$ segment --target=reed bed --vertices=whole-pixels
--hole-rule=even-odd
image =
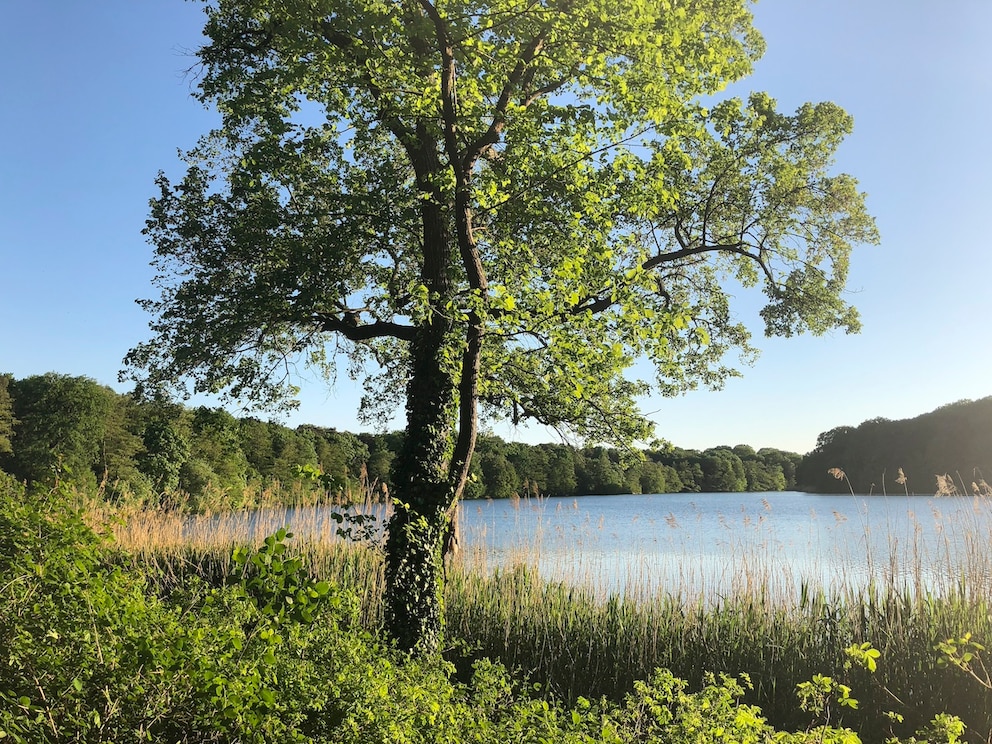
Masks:
[[[273,506],[216,513],[187,514],[174,510],[113,508],[102,504],[89,508],[90,522],[105,525],[119,551],[122,561],[149,568],[163,593],[185,585],[192,580],[203,580],[212,585],[220,585],[228,581],[234,567],[231,557],[235,548],[247,544],[258,544],[268,535],[283,527],[292,533],[292,547],[313,574],[332,579],[354,591],[361,598],[363,619],[369,627],[381,627],[382,615],[381,597],[384,589],[382,552],[370,544],[360,544],[340,534],[341,525],[325,512],[306,506]],[[352,513],[377,515],[381,523],[385,508],[373,503],[349,508]]]
[[[992,643],[992,546],[979,515],[989,504],[975,502],[974,516],[918,515],[920,529],[940,529],[938,549],[924,552],[897,541],[890,544],[890,558],[871,557],[875,580],[866,588],[859,585],[799,583],[767,571],[753,552],[738,557],[733,591],[715,598],[692,584],[700,578],[689,561],[672,585],[661,591],[609,593],[594,574],[571,581],[547,580],[536,571],[542,541],[489,567],[484,549],[469,551],[449,566],[445,600],[447,629],[454,646],[451,656],[463,671],[475,658],[492,657],[522,671],[548,693],[573,702],[578,696],[620,698],[657,667],[666,667],[698,688],[706,671],[749,674],[754,686],[750,698],[776,727],[794,729],[809,723],[796,703],[795,686],[820,672],[846,681],[862,706],[844,714],[844,723],[860,730],[865,741],[883,741],[891,730],[881,712],[891,710],[905,717],[904,734],[942,712],[957,714],[968,724],[972,741],[992,741],[992,693],[956,668],[938,665],[937,643],[970,632],[979,641]],[[338,535],[338,523],[315,510],[271,507],[259,510],[189,516],[171,512],[144,510],[94,516],[110,524],[118,543],[130,559],[155,568],[165,591],[195,576],[219,583],[229,575],[231,550],[250,534],[261,537],[286,525],[296,534],[295,547],[314,573],[353,589],[361,598],[366,624],[381,626],[383,577],[381,553],[374,543],[356,544]],[[877,674],[844,668],[844,647],[869,642],[883,653]],[[578,554],[572,565],[583,566]],[[934,576],[948,577],[935,585]]]

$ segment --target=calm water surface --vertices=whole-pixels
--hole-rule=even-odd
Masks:
[[[992,539],[992,503],[986,500],[947,497],[819,495],[793,492],[605,496],[465,502],[461,506],[462,544],[469,559],[489,569],[521,561],[537,567],[545,579],[586,582],[606,591],[651,594],[658,590],[711,598],[764,584],[771,592],[793,595],[805,583],[826,588],[857,587],[891,582],[911,590],[949,590],[964,573],[988,581]]]
[[[771,594],[794,599],[804,584],[825,589],[859,589],[873,583],[920,591],[949,592],[966,574],[970,591],[992,591],[992,500],[960,497],[818,495],[794,492],[596,496],[463,502],[459,510],[461,558],[486,571],[524,563],[538,569],[542,578],[590,585],[603,593],[618,591],[645,597],[660,591],[715,600],[729,593],[763,587]],[[322,534],[332,533],[335,525],[326,513],[291,512],[273,516],[281,525],[258,520],[256,532],[289,524],[300,534],[300,524],[320,524]]]

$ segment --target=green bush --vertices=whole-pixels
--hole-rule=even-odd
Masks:
[[[311,575],[286,546],[291,535],[282,529],[256,548],[238,548],[231,586],[211,587],[194,579],[167,591],[149,577],[151,568],[130,568],[107,540],[89,527],[63,494],[30,492],[7,476],[0,475],[0,739],[27,744],[50,742],[306,742],[474,744],[629,743],[701,744],[711,742],[858,743],[855,733],[814,721],[808,731],[791,734],[773,731],[757,707],[742,702],[749,679],[707,676],[697,692],[671,673],[660,669],[619,703],[579,698],[573,707],[539,696],[495,662],[479,660],[466,684],[454,682],[454,665],[437,658],[400,655],[378,636],[361,628],[357,597]],[[955,741],[959,723],[949,718],[932,726],[941,741]],[[838,683],[821,687],[827,697],[851,690]]]
[[[191,694],[188,684],[163,684],[170,647],[183,628],[179,611],[149,597],[142,576],[124,572],[106,560],[106,545],[58,493],[40,495],[25,492],[24,488],[0,473],[0,731],[16,742],[141,740],[162,729],[166,716]]]

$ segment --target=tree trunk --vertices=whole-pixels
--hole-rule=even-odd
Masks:
[[[407,425],[404,443],[393,467],[394,514],[388,526],[385,569],[386,577],[385,616],[387,629],[403,649],[431,655],[440,649],[443,620],[444,549],[454,504],[463,490],[475,442],[479,367],[481,356],[482,325],[475,313],[466,329],[465,347],[459,355],[450,335],[455,326],[451,316],[451,265],[456,251],[462,256],[471,288],[481,291],[487,287],[471,234],[471,214],[465,198],[449,204],[439,178],[445,171],[428,128],[420,123],[404,142],[424,198],[420,204],[423,229],[423,261],[420,276],[431,297],[432,313],[418,328],[410,347],[410,376],[406,397]],[[458,240],[451,239],[451,207],[458,211]],[[453,435],[456,422],[460,425],[457,444]],[[461,373],[454,373],[460,358]]]
[[[443,541],[455,492],[449,473],[454,413],[454,383],[443,358],[448,321],[438,319],[420,329],[411,349],[411,375],[407,392],[407,427],[403,445],[394,465],[394,513],[389,523],[386,547],[386,578],[385,617],[388,630],[404,650],[429,654],[439,651],[442,631]]]

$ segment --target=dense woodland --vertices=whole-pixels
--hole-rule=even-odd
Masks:
[[[0,468],[23,481],[50,482],[62,477],[103,489],[111,498],[157,503],[164,499],[188,509],[248,505],[267,489],[281,499],[326,495],[343,500],[376,497],[388,492],[391,464],[401,444],[402,433],[352,433],[309,425],[290,428],[279,423],[234,415],[220,408],[188,407],[166,401],[139,401],[87,378],[50,373],[18,379],[0,374]],[[635,453],[599,446],[577,448],[563,443],[532,445],[481,436],[465,497],[568,496],[591,494],[764,491],[796,489],[831,492],[936,491],[935,475],[949,473],[964,491],[992,470],[992,397],[978,401],[956,403],[907,421],[870,420],[857,427],[838,427],[820,435],[816,448],[806,455],[744,445],[716,447],[701,451],[668,447]],[[851,484],[828,473],[831,468],[842,468]],[[901,467],[908,483],[896,483]]]
[[[401,444],[402,433],[355,434],[309,425],[290,428],[276,422],[237,417],[220,408],[191,408],[164,401],[140,402],[87,378],[50,373],[21,379],[0,375],[0,468],[24,481],[51,481],[60,476],[102,487],[113,497],[151,502],[182,493],[189,501],[184,506],[244,505],[244,500],[277,483],[286,497],[319,489],[339,498],[363,498],[388,491],[391,464]],[[484,435],[480,437],[466,498],[506,498],[516,496],[718,491],[781,490],[794,487],[799,455],[772,449],[755,450],[745,445],[696,451],[674,448],[636,453],[603,447],[576,448],[565,444],[529,445]]]
[[[820,434],[815,448],[803,458],[797,474],[797,485],[802,490],[822,492],[844,492],[851,487],[858,493],[881,493],[904,492],[926,494],[955,490],[966,493],[980,492],[984,481],[992,474],[992,396],[975,401],[959,401],[910,419],[900,420],[874,418],[855,426],[840,426]],[[839,479],[828,471],[839,467],[847,477]]]

